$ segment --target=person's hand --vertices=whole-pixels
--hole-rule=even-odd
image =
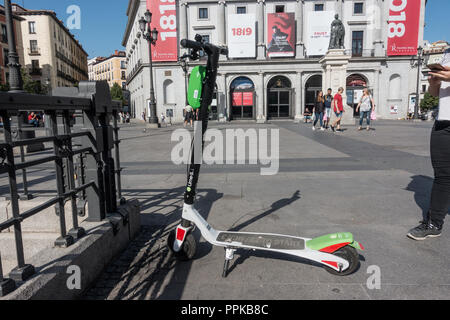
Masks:
[[[443,81],[450,82],[450,67],[448,66],[444,66],[444,69],[446,70],[432,72],[428,73],[432,76],[429,78],[430,85],[435,86],[440,85],[441,81]]]

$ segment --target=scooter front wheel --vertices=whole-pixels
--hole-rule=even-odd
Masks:
[[[173,248],[176,236],[176,230],[170,232],[168,237],[167,244],[167,245],[169,249],[177,260],[184,261],[188,261],[192,259],[195,255],[197,246],[196,241],[192,233],[189,233],[186,237],[180,250],[180,251],[176,252]]]
[[[354,248],[349,246],[345,246],[332,254],[335,255],[348,261],[350,266],[346,269],[340,272],[335,270],[335,269],[329,267],[325,267],[325,270],[331,274],[339,276],[346,276],[351,274],[355,272],[359,266],[360,264],[358,251]]]

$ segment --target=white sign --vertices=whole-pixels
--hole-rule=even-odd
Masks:
[[[256,23],[256,19],[254,14],[230,14],[228,17],[228,23],[227,38],[229,53],[229,58],[256,58],[256,32],[255,27]]]
[[[331,11],[309,11],[307,17],[307,27],[306,46],[307,56],[321,56],[325,55],[328,50],[330,42],[331,23],[333,22],[335,13]]]
[[[362,99],[364,93],[363,90],[354,90],[354,104],[357,104],[361,101],[361,97]]]

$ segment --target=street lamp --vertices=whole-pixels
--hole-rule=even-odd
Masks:
[[[414,114],[414,119],[418,119],[419,117],[419,111],[420,91],[420,70],[422,63],[422,59],[423,49],[420,45],[419,48],[417,50],[417,79],[416,96]]]
[[[150,74],[150,106],[149,123],[156,125],[159,127],[157,114],[156,111],[156,102],[154,92],[153,76],[152,55],[152,45],[155,45],[158,38],[158,32],[155,27],[152,31],[150,26],[152,18],[152,14],[148,9],[144,14],[139,21],[139,26],[145,40],[147,40],[149,47],[149,52]]]
[[[182,69],[184,73],[185,87],[185,105],[187,105],[188,104],[187,99],[187,81],[188,65],[185,59],[180,59],[179,62]]]

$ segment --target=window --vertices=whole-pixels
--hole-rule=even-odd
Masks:
[[[126,69],[126,62],[125,61],[121,61],[121,69]]]
[[[353,31],[352,34],[352,55],[355,56],[362,56],[363,48],[363,31]]]
[[[315,4],[314,9],[314,11],[324,11],[324,4]]]
[[[39,60],[32,60],[32,69],[35,70],[39,69]]]
[[[362,2],[358,2],[354,3],[354,14],[363,14],[364,3]]]
[[[210,35],[202,35],[203,42],[206,43],[210,43]]]
[[[208,19],[208,8],[199,8],[198,17],[200,19]]]
[[[38,51],[37,40],[30,40],[30,53],[38,53]]]
[[[164,104],[168,105],[167,104],[171,105],[176,103],[176,89],[174,84],[172,80],[168,79],[163,83],[164,100]]]
[[[236,13],[239,14],[246,14],[246,7],[237,7],[236,9]]]
[[[5,48],[3,50],[4,62],[4,66],[7,67],[8,67],[9,61],[9,50]]]
[[[6,25],[2,24],[1,26],[2,30],[2,36],[1,40],[3,43],[7,43],[8,42],[7,29]]]
[[[121,73],[121,78],[122,80],[126,80],[126,73],[127,72],[123,71]]]
[[[36,32],[36,27],[35,22],[29,22],[29,33],[31,34],[35,34]]]
[[[422,93],[426,93],[427,91],[427,85],[422,85]]]
[[[285,12],[285,6],[283,5],[276,5],[275,8],[275,12],[277,13],[281,13]]]

